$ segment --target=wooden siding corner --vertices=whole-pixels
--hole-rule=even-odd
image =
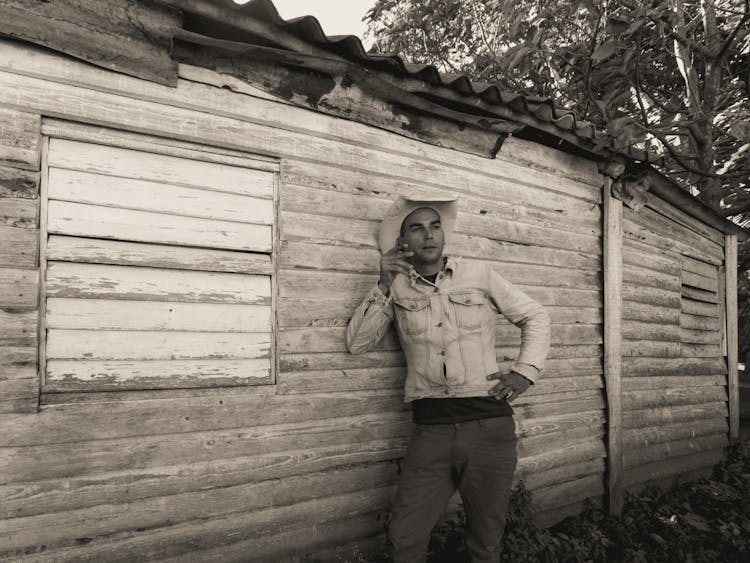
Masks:
[[[729,409],[729,426],[730,444],[738,444],[740,440],[739,411],[738,350],[738,316],[737,293],[737,235],[726,235],[725,242],[725,259],[726,269],[725,276],[726,336],[728,373],[727,377]]]
[[[604,372],[607,398],[608,442],[608,462],[607,483],[609,507],[610,514],[620,514],[623,504],[623,461],[622,438],[622,395],[621,382],[622,360],[622,291],[623,269],[622,263],[623,237],[623,217],[622,202],[611,195],[611,181],[607,179],[604,186],[603,201],[604,222],[603,235],[604,301]]]
[[[38,381],[37,358],[38,294],[39,272],[37,264],[39,240],[38,224],[39,200],[37,195],[42,145],[41,140],[41,115],[0,107],[0,413],[35,413],[38,408]]]

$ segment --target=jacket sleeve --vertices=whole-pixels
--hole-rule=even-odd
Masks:
[[[373,349],[383,337],[394,315],[393,310],[392,297],[386,297],[376,285],[367,295],[357,308],[348,324],[346,334],[346,345],[350,353],[359,354],[367,352]]]
[[[550,347],[551,333],[550,329],[551,325],[549,316],[542,306],[495,272],[490,270],[489,294],[500,312],[513,324],[521,328],[522,338],[519,356],[512,370],[524,376],[535,384],[543,368]]]

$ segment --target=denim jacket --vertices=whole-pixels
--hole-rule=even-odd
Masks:
[[[487,380],[486,376],[498,371],[495,350],[495,314],[500,312],[511,322],[522,329],[522,342],[518,358],[512,369],[534,382],[543,368],[550,343],[550,318],[541,306],[495,272],[488,263],[459,261],[451,258],[433,284],[418,275],[413,279],[398,273],[386,298],[376,285],[358,307],[348,325],[346,336],[347,347],[351,353],[358,354],[372,350],[382,338],[390,322],[394,322],[407,362],[407,374],[405,386],[405,402],[427,397],[461,397],[484,396],[496,382]]]

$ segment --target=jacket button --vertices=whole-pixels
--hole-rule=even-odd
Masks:
[[[440,327],[444,326],[443,325],[443,324],[444,323],[440,322],[435,326]]]
[[[445,356],[445,351],[441,351],[440,354],[441,356]]]
[[[444,393],[447,395],[451,394],[450,393],[450,390],[446,389]]]

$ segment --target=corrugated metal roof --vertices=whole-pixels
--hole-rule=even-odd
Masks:
[[[470,96],[489,104],[507,107],[513,111],[529,116],[543,123],[551,124],[562,133],[572,134],[595,152],[618,152],[639,160],[653,163],[658,160],[656,156],[643,151],[618,149],[609,135],[596,129],[591,123],[580,119],[571,111],[556,107],[551,99],[524,95],[502,89],[498,85],[472,81],[467,75],[454,75],[442,73],[433,65],[408,63],[401,56],[368,53],[359,38],[353,35],[337,36],[327,36],[319,22],[313,15],[284,20],[279,14],[271,0],[253,0],[243,5],[237,5],[231,0],[223,0],[232,5],[237,11],[255,19],[271,23],[276,27],[333,54],[366,67],[404,78],[414,78],[439,87],[443,87],[463,96]]]

